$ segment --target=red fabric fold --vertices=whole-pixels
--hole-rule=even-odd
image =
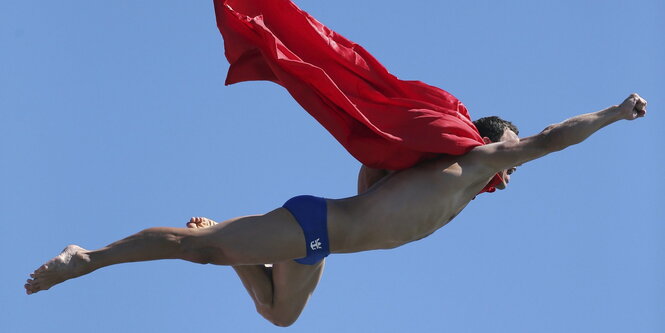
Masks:
[[[404,81],[393,76],[370,54],[360,46],[329,29],[288,0],[214,0],[218,27],[224,38],[226,56],[230,64],[226,84],[256,80],[272,81],[286,88],[298,103],[322,125],[361,163],[374,168],[397,170],[404,169],[441,154],[461,155],[484,142],[471,121],[467,109],[457,98],[443,90],[418,81]]]

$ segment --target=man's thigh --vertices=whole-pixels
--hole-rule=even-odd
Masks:
[[[208,257],[210,263],[221,265],[251,265],[282,261],[306,256],[305,238],[301,227],[289,211],[284,208],[278,208],[266,214],[241,217],[221,222],[209,228],[197,229],[190,229],[191,233],[197,237],[192,237],[191,250]]]

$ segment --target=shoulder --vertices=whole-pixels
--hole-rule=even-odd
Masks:
[[[475,147],[461,159],[468,164],[473,164],[487,168],[490,173],[511,168],[546,155],[552,150],[548,148],[547,137],[542,133],[521,139],[516,137],[503,141]]]
[[[384,179],[392,173],[392,171],[381,169],[377,169],[371,168],[365,165],[362,165],[358,177],[358,194],[365,192],[380,181]]]

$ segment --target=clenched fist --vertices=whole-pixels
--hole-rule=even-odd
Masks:
[[[627,98],[618,106],[618,110],[621,114],[623,119],[632,120],[642,117],[646,116],[646,111],[647,101],[636,93],[633,93]]]

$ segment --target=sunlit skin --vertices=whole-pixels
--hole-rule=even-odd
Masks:
[[[444,156],[396,173],[362,168],[359,177],[359,195],[347,198],[326,200],[330,249],[332,253],[345,253],[394,248],[425,237],[447,224],[456,217],[498,172],[504,181],[497,188],[506,188],[517,166],[581,142],[600,129],[620,120],[632,120],[646,116],[646,101],[637,94],[632,94],[621,103],[603,110],[574,117],[548,127],[536,135],[520,139],[514,132],[506,129],[499,142],[478,146],[463,156]],[[164,259],[180,259],[197,263],[233,266],[253,300],[259,313],[277,326],[290,326],[299,316],[321,277],[326,260],[312,266],[298,264],[292,260],[306,256],[303,231],[294,218],[285,208],[278,208],[266,214],[240,217],[217,223],[205,218],[192,218],[185,228],[160,227],[147,229],[97,250],[87,250],[71,244],[60,254],[35,270],[25,285],[26,293],[32,294],[106,266],[122,263]]]

